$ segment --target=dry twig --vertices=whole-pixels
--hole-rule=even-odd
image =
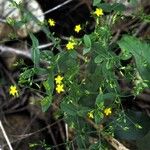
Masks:
[[[5,139],[7,143],[10,150],[14,150],[13,149],[11,145],[11,143],[6,133],[2,123],[0,119],[0,129],[1,129]]]

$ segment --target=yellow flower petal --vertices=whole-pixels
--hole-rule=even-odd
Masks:
[[[67,49],[69,50],[74,49],[75,43],[76,42],[70,41],[69,41],[66,46]]]
[[[104,114],[107,116],[111,115],[112,113],[112,112],[111,108],[105,108],[104,110]]]
[[[93,111],[90,111],[90,113],[89,111],[87,115],[89,119],[93,119],[94,118]]]
[[[103,15],[103,10],[100,8],[96,8],[95,12],[93,13],[98,16],[98,17]]]
[[[53,19],[49,19],[48,22],[50,26],[55,26],[56,24],[56,23]]]
[[[61,84],[62,83],[63,77],[59,75],[55,78],[56,85],[57,84]]]
[[[79,24],[75,26],[74,30],[75,32],[79,33],[81,29],[81,25]]]
[[[13,96],[18,96],[18,91],[16,86],[15,85],[11,85],[9,89],[9,94]]]
[[[56,86],[56,90],[59,95],[61,92],[64,92],[64,85],[63,84],[59,84]]]

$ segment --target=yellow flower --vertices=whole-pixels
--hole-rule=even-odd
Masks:
[[[58,94],[62,92],[64,92],[64,85],[63,84],[59,84],[56,86],[56,90]]]
[[[50,26],[55,26],[56,24],[56,23],[53,19],[49,19],[48,22]]]
[[[9,94],[13,96],[18,96],[18,91],[16,86],[15,85],[11,85],[9,89]]]
[[[96,11],[93,13],[98,16],[98,17],[103,15],[103,10],[100,8],[96,8]]]
[[[66,46],[67,49],[69,50],[74,49],[75,43],[74,41],[69,41]]]
[[[93,119],[94,118],[93,111],[90,111],[90,113],[89,111],[87,115],[89,119]]]
[[[74,30],[75,32],[79,33],[81,29],[81,25],[79,24],[75,26]]]
[[[111,115],[112,111],[111,108],[105,108],[104,110],[104,114],[107,116]]]
[[[57,84],[61,84],[61,83],[63,79],[63,77],[59,75],[55,78],[56,85]]]

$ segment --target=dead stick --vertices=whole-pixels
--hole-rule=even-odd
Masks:
[[[24,58],[32,59],[32,56],[30,50],[31,52],[30,48],[29,51],[26,51],[22,49],[17,49],[6,46],[0,45],[0,54],[6,52],[13,53],[19,56],[26,57]],[[47,61],[41,60],[40,63],[41,64],[46,67],[50,65]]]
[[[14,150],[13,149],[10,142],[8,137],[6,133],[2,123],[0,119],[0,129],[1,129],[5,139],[7,143],[10,150]]]

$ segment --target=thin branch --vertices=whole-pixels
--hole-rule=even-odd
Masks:
[[[68,125],[69,124],[65,123],[65,127],[66,137],[66,141],[69,141],[69,134],[68,129]]]
[[[0,52],[9,52],[14,53],[18,55],[26,57],[31,59],[31,53],[28,51],[21,49],[12,48],[7,46],[0,45]],[[40,45],[36,48],[40,49],[46,48],[53,45],[53,43],[45,43],[47,44]]]
[[[138,36],[140,33],[148,24],[147,22],[143,22],[134,34],[133,36]]]
[[[111,45],[117,41],[120,35],[121,31],[122,30],[118,29],[115,35],[112,39],[109,45]]]
[[[4,136],[5,139],[7,143],[10,150],[14,150],[13,149],[10,142],[8,137],[2,124],[1,119],[0,121],[0,127]]]
[[[59,122],[63,120],[63,118],[62,118],[58,120],[57,121],[42,128],[34,132],[28,133],[23,135],[19,135],[15,136],[17,135],[12,135],[13,137],[17,137],[18,139],[11,142],[12,143],[18,142],[20,140],[25,139],[32,136],[45,130],[55,125]]]
[[[55,7],[45,12],[44,13],[43,15],[50,13],[60,8],[69,3],[73,1],[74,0],[68,0],[64,2],[59,5],[58,5]]]
[[[0,22],[5,23],[7,22],[6,19],[4,19],[0,18]]]
[[[38,49],[41,49],[49,47],[55,44],[51,43],[45,43],[47,44],[40,45],[39,44]]]
[[[25,51],[21,49],[17,49],[6,46],[0,45],[0,51],[1,53],[6,52],[14,53],[21,56],[28,58],[32,59],[31,58],[31,53],[27,51]]]
[[[32,59],[31,52],[30,53],[31,49],[28,50],[28,51],[21,49],[12,48],[7,46],[0,45],[0,54],[4,52],[14,53],[14,54],[27,58]],[[47,61],[41,60],[40,63],[45,66],[49,66],[49,63]],[[49,44],[42,45],[37,48],[40,48],[41,49],[51,45],[51,43],[47,43]]]

